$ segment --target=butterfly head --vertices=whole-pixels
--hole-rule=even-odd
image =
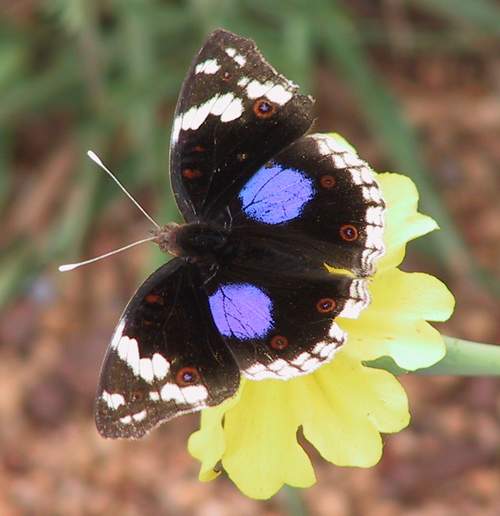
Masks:
[[[181,226],[176,223],[169,223],[152,231],[154,238],[154,242],[159,245],[160,250],[168,254],[176,256],[181,256],[182,252],[177,243],[177,236],[178,230]]]

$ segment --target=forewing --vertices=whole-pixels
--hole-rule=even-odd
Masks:
[[[116,329],[103,364],[95,407],[97,429],[104,437],[117,438],[139,438],[159,423],[185,413],[197,411],[205,407],[219,404],[237,391],[240,375],[236,362],[213,323],[210,313],[207,297],[203,290],[198,270],[176,258],[162,267],[150,276],[133,297],[126,309]]]
[[[171,178],[174,194],[180,210],[187,221],[199,219],[213,219],[250,175],[270,158],[305,133],[312,123],[312,98],[298,94],[298,87],[277,72],[263,57],[252,41],[223,30],[216,30],[208,38],[193,63],[181,90],[176,110],[171,139]]]
[[[385,205],[374,172],[350,147],[327,135],[313,134],[300,139],[270,160],[249,179],[230,203],[229,211],[234,233],[262,235],[271,247],[297,242],[308,256],[316,256],[320,263],[324,261],[338,268],[348,269],[358,275],[365,276],[373,274],[376,261],[384,252],[383,234]]]

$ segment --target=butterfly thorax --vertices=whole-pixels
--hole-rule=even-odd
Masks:
[[[180,257],[190,258],[194,261],[202,259],[214,259],[222,253],[223,254],[228,242],[229,231],[211,224],[200,222],[182,224],[170,223],[160,228],[155,234],[156,238],[155,241],[163,252]]]

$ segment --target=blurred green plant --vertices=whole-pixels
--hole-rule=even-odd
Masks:
[[[370,61],[370,44],[389,45],[385,27],[359,15],[355,2],[336,0],[276,0],[191,0],[187,1],[93,0],[46,0],[29,2],[24,11],[21,3],[6,7],[0,21],[0,206],[3,214],[13,201],[14,157],[19,129],[32,118],[46,120],[61,113],[69,120],[70,136],[76,145],[80,160],[69,190],[80,192],[76,199],[64,204],[47,226],[44,246],[35,245],[30,238],[9,240],[10,251],[3,254],[0,284],[0,304],[7,301],[48,264],[81,256],[81,248],[93,222],[120,192],[102,176],[91,171],[84,152],[91,147],[110,161],[128,188],[164,192],[158,201],[157,220],[164,221],[176,219],[177,212],[170,192],[167,173],[169,132],[173,110],[180,86],[193,55],[209,31],[220,26],[254,39],[272,63],[306,90],[312,89],[313,71],[321,58],[354,93],[367,125],[396,170],[405,172],[416,182],[422,196],[422,209],[439,221],[443,230],[419,249],[430,254],[443,266],[456,273],[470,273],[480,281],[489,276],[472,259],[430,179],[415,133],[403,116],[396,99]],[[499,35],[500,9],[494,1],[457,2],[450,0],[409,0],[402,7],[440,18],[447,25],[441,34],[431,33],[434,51],[452,52],[447,42],[457,41],[456,53],[462,51],[469,42]],[[420,27],[414,27],[414,40],[418,42]],[[499,288],[488,278],[489,288]]]

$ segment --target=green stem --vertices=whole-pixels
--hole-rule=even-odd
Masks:
[[[390,357],[385,357],[366,363],[371,367],[383,369],[398,375],[410,373],[425,375],[479,376],[500,376],[500,346],[475,342],[444,336],[447,352],[444,358],[432,366],[414,371],[409,371],[399,367]]]
[[[443,359],[429,368],[418,370],[417,373],[421,374],[444,375],[481,376],[500,376],[500,346],[469,341],[451,337],[444,336],[447,352]]]

